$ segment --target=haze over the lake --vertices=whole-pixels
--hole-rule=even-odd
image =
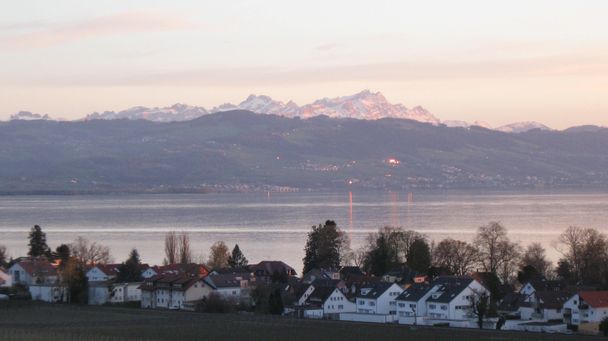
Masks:
[[[485,121],[494,126],[520,121],[538,121],[558,129],[581,124],[608,125],[608,26],[606,22],[608,3],[604,1],[516,1],[504,2],[474,1],[402,1],[318,1],[296,2],[274,1],[184,1],[176,2],[136,1],[78,2],[62,0],[49,4],[45,1],[9,2],[0,10],[0,119],[4,120],[17,111],[24,110],[70,119],[80,118],[94,111],[119,110],[135,105],[164,106],[179,102],[210,107],[226,102],[237,102],[251,93],[264,94],[285,101],[292,99],[301,104],[323,97],[331,97],[353,93],[365,88],[383,92],[390,101],[403,103],[408,106],[422,105],[443,120]]]

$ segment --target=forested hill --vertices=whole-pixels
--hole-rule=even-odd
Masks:
[[[501,188],[586,186],[608,187],[608,129],[590,126],[572,128],[562,132],[535,130],[517,134],[500,132],[479,127],[461,128],[427,124],[409,120],[388,118],[376,120],[339,119],[320,116],[310,119],[288,118],[242,111],[229,111],[200,117],[191,121],[162,123],[139,120],[98,120],[71,122],[45,121],[13,121],[0,123],[0,193],[148,192],[169,192],[217,190],[248,190],[300,188],[320,189],[353,187],[358,188]]]

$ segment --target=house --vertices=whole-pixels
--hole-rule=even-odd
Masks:
[[[475,297],[484,293],[489,295],[489,291],[476,280],[470,277],[445,276],[436,278],[431,284],[433,287],[431,295],[426,299],[426,306],[427,318],[435,320],[450,320],[457,321],[468,320],[472,317],[471,310],[472,301]]]
[[[352,313],[356,312],[356,304],[348,299],[340,289],[333,287],[321,287],[314,290],[314,291],[303,304],[305,307],[303,315],[307,318],[330,318],[337,319],[340,313]]]
[[[64,302],[69,302],[69,292],[68,288],[57,283],[52,283],[51,282],[47,283],[31,284],[28,287],[32,300],[42,301],[51,303]]]
[[[257,264],[249,265],[248,269],[260,280],[268,282],[271,282],[273,276],[278,276],[282,277],[287,278],[291,276],[297,276],[297,272],[293,268],[281,261],[262,261]]]
[[[402,293],[403,289],[398,285],[394,283],[378,282],[361,288],[360,287],[359,292],[356,296],[357,313],[366,314],[373,314],[396,315],[396,297]]]
[[[168,275],[185,274],[195,276],[204,277],[208,275],[211,271],[203,264],[190,263],[188,264],[173,264],[161,266],[157,266],[149,267],[141,273],[144,279],[148,279],[158,275]]]
[[[116,303],[137,302],[141,300],[141,282],[121,283],[117,283],[106,281],[96,281],[88,283],[88,305],[102,305],[108,303]]]
[[[337,288],[345,294],[349,293],[349,290],[343,280],[337,279],[332,279],[320,278],[315,280],[305,288],[304,292],[300,296],[297,304],[301,306],[305,304],[309,297],[317,290],[323,288],[332,290]]]
[[[97,264],[91,268],[87,271],[86,276],[89,282],[95,282],[108,281],[116,279],[121,264]]]
[[[12,277],[9,272],[8,270],[1,266],[0,267],[0,287],[11,287],[12,285]]]
[[[608,291],[580,291],[568,299],[563,305],[563,316],[564,322],[570,325],[579,325],[587,323],[598,323],[608,316]]]
[[[551,320],[563,320],[563,304],[567,302],[574,294],[568,290],[545,290],[543,291],[534,291],[532,294],[525,297],[523,302],[520,307],[520,318],[523,320],[539,319],[548,321]]]
[[[217,294],[224,299],[236,302],[245,301],[250,299],[250,290],[249,286],[251,277],[253,276],[241,274],[237,275],[227,274],[211,274],[203,279],[204,283],[206,284]]]
[[[28,286],[35,284],[41,285],[42,284],[54,284],[58,282],[59,278],[57,270],[46,258],[37,258],[35,259],[25,259],[18,262],[9,268],[9,273],[12,278],[13,285],[18,284]]]
[[[526,306],[525,299],[526,297],[522,294],[518,292],[512,292],[505,295],[500,302],[497,308],[498,313],[503,316],[508,316],[520,319],[521,317],[521,313],[520,309]],[[526,305],[530,306],[529,304]]]
[[[519,292],[524,295],[527,296],[533,295],[532,294],[537,291],[561,291],[567,289],[567,282],[560,280],[548,280],[544,278],[540,278],[542,279],[532,280],[527,282],[520,288]]]
[[[184,274],[157,275],[151,278],[146,279],[140,286],[141,294],[141,308],[183,309],[184,305],[201,300],[209,295],[213,289],[198,276],[192,276]]]
[[[397,314],[398,322],[402,324],[421,324],[421,318],[426,317],[426,301],[433,291],[434,286],[429,283],[415,283],[407,288],[396,298],[397,308]]]
[[[318,279],[324,279],[333,280],[340,279],[340,273],[332,270],[320,269],[315,268],[309,271],[305,274],[304,274],[302,278],[302,282],[306,284],[309,284]]]

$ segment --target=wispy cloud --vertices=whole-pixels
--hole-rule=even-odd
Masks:
[[[0,38],[0,44],[13,48],[40,48],[75,42],[101,36],[129,33],[152,32],[179,30],[197,28],[194,24],[182,18],[154,12],[139,11],[137,12],[126,12],[112,15],[97,17],[82,21],[66,23],[56,23],[36,22],[6,25],[0,26],[0,32],[5,32]]]
[[[315,48],[318,51],[326,51],[334,49],[339,46],[337,43],[327,43],[329,44],[324,44],[320,45]]]

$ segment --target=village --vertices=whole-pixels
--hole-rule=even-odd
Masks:
[[[412,260],[380,274],[365,271],[366,267],[351,265],[331,267],[314,267],[324,257],[314,245],[316,237],[326,237],[328,232],[340,232],[335,223],[329,221],[313,228],[307,243],[304,273],[300,275],[293,267],[279,260],[266,260],[250,265],[238,246],[229,255],[225,245],[219,244],[224,260],[212,259],[207,263],[181,262],[179,257],[184,255],[185,235],[168,234],[166,240],[173,258],[160,265],[141,264],[135,249],[126,262],[117,263],[85,261],[83,285],[78,284],[67,261],[83,254],[66,257],[52,257],[37,255],[12,259],[5,268],[0,266],[0,300],[29,300],[60,304],[73,303],[85,297],[79,304],[125,306],[137,309],[151,309],[214,313],[244,312],[290,316],[300,319],[321,319],[410,326],[430,326],[554,333],[598,335],[608,319],[608,291],[579,284],[572,284],[563,278],[549,278],[535,271],[519,277],[520,282],[505,282],[495,272],[473,269],[474,265],[461,267],[461,271],[450,271],[449,267],[435,267],[425,272],[411,268],[416,266]],[[91,244],[89,250],[97,248],[97,256],[104,253],[100,245]],[[33,228],[31,236],[41,236],[42,230]],[[382,238],[382,229],[376,238]]]

